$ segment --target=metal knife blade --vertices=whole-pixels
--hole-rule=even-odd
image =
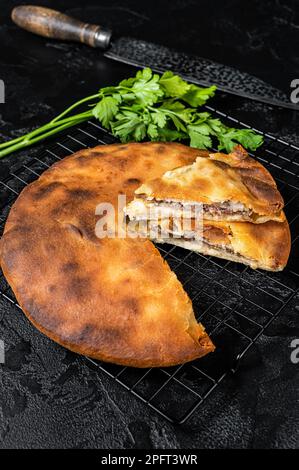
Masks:
[[[123,37],[115,40],[111,43],[111,31],[98,25],[88,24],[57,11],[48,8],[29,5],[23,5],[12,9],[12,20],[19,26],[30,32],[49,38],[80,42],[89,46],[106,50],[105,56],[111,59],[140,67],[150,66],[155,71],[162,72],[169,69],[179,74],[188,81],[204,86],[217,85],[218,89],[239,96],[281,107],[298,110],[299,105],[292,103],[288,97],[281,91],[257,78],[226,65],[219,64],[210,60],[178,52],[162,46],[128,37]]]
[[[135,66],[140,67],[148,66],[157,72],[163,72],[166,70],[170,70],[181,75],[186,80],[202,86],[207,86],[216,85],[219,90],[246,98],[262,102],[271,105],[278,106],[290,109],[299,110],[299,106],[291,102],[288,96],[278,89],[260,79],[232,67],[220,64],[216,62],[196,56],[178,52],[169,48],[149,42],[143,41],[128,37],[123,37],[113,41],[110,47],[104,54],[108,58]]]

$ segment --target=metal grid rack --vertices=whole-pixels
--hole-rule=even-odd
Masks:
[[[299,267],[295,262],[299,246],[299,148],[263,132],[265,143],[254,156],[269,169],[275,178],[285,200],[285,209],[290,225],[292,236],[292,253],[287,267],[282,273],[269,273],[252,270],[239,264],[187,251],[181,248],[166,245],[158,246],[159,250],[183,284],[192,301],[197,319],[203,323],[216,345],[216,352],[194,362],[171,368],[151,369],[137,369],[98,362],[87,358],[88,364],[107,374],[153,409],[170,421],[182,423],[186,421],[230,372],[236,371],[241,359],[275,318],[286,309],[299,288]],[[71,130],[52,146],[29,158],[21,166],[15,165],[4,175],[0,175],[0,229],[2,233],[6,217],[12,204],[22,189],[36,178],[54,162],[84,147],[113,143],[115,139],[94,121],[90,121]],[[13,294],[2,275],[0,275],[0,296],[18,306]],[[211,107],[205,108],[235,126],[249,127],[249,126]]]

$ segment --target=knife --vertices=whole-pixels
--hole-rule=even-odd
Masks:
[[[167,69],[179,74],[186,80],[204,87],[216,85],[219,90],[242,97],[272,105],[295,110],[299,109],[298,105],[291,102],[286,94],[260,79],[232,67],[220,64],[216,62],[196,56],[178,52],[166,47],[128,37],[114,38],[111,30],[98,25],[88,24],[57,11],[44,7],[25,5],[16,7],[12,11],[12,19],[17,25],[26,30],[45,37],[67,41],[76,41],[92,47],[104,50],[104,55],[111,59],[138,67],[150,66],[154,71],[162,73]]]

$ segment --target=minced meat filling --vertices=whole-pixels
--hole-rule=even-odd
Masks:
[[[239,253],[235,253],[234,250],[229,247],[225,245],[214,245],[208,242],[207,240],[203,239],[202,242],[203,244],[207,245],[211,248],[221,251],[225,251],[231,254],[236,254],[234,255],[241,256]],[[198,240],[194,237],[195,238],[188,238],[183,236],[182,239],[186,241],[196,241]]]
[[[220,252],[225,252],[235,256],[241,259],[245,259],[245,257],[239,253],[234,251],[233,249],[228,246],[224,245],[215,245],[208,242],[208,241],[204,239],[202,240],[201,240],[203,244],[208,246],[209,247]],[[192,237],[190,238],[182,236],[181,239],[185,241],[190,242],[199,241],[194,237],[193,239]],[[171,238],[171,237],[172,236],[168,237]]]
[[[245,257],[239,253],[234,251],[232,248],[226,245],[220,244],[222,245],[216,245],[211,243],[210,244],[208,240],[202,238],[201,242],[211,248],[220,252],[225,252],[235,256],[241,259],[245,259]],[[181,236],[180,239],[189,242],[195,242],[199,240],[194,236],[195,237],[189,237]],[[173,234],[167,233],[168,237],[171,238]]]
[[[149,201],[155,207],[161,207],[177,209],[191,209],[191,212],[197,206],[202,207],[203,212],[215,216],[220,216],[224,214],[229,215],[242,215],[251,216],[254,212],[250,209],[245,208],[243,204],[239,203],[232,203],[228,201],[220,203],[210,204],[204,204],[188,203],[183,203],[175,201],[165,201],[167,200],[159,201],[154,199]]]

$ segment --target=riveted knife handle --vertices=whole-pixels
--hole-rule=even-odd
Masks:
[[[13,21],[22,28],[28,31],[44,37],[68,41],[74,41],[82,43],[92,47],[106,49],[109,45],[111,38],[112,32],[98,25],[88,24],[66,15],[60,12],[48,8],[28,5],[20,6],[14,8],[11,15]]]

